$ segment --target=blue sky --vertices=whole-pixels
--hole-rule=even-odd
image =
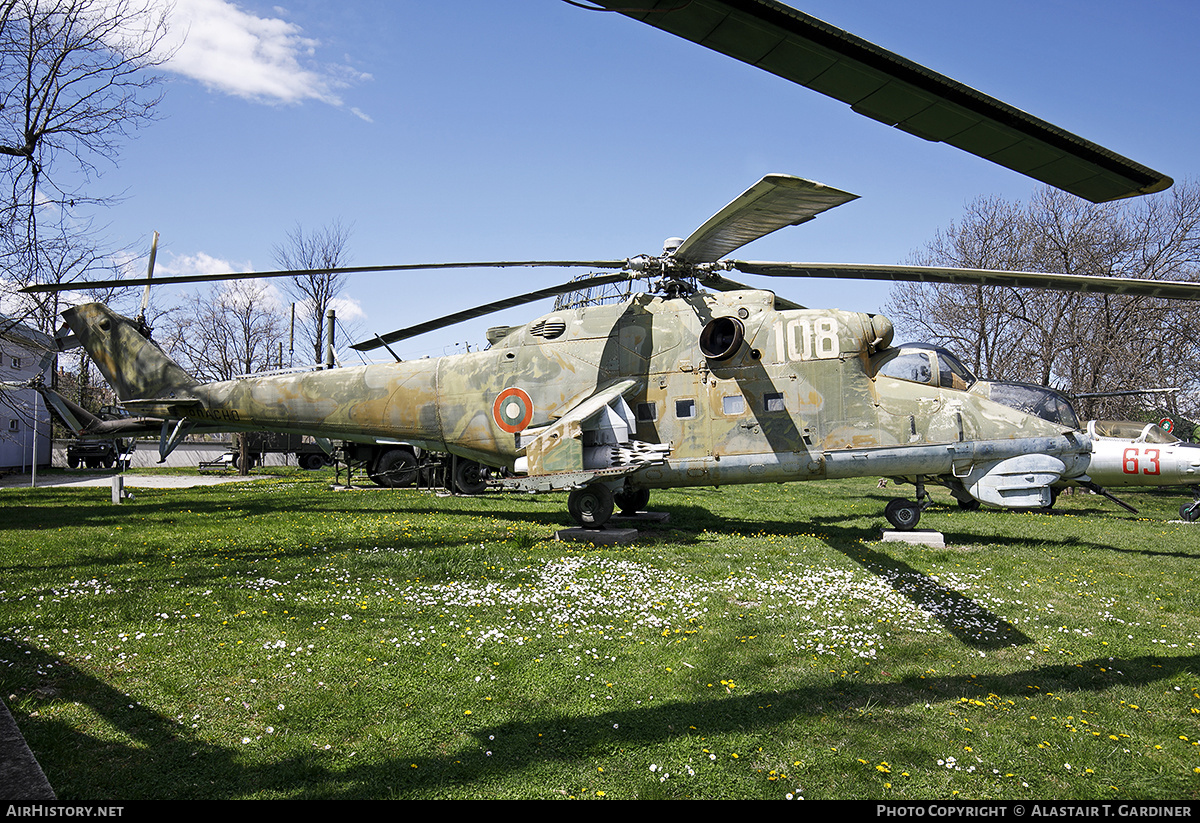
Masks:
[[[685,235],[765,173],[793,173],[862,195],[860,200],[745,247],[737,255],[746,259],[902,263],[979,195],[1027,199],[1038,183],[944,145],[927,143],[853,113],[844,105],[622,16],[583,10],[558,0],[302,0],[287,4],[176,0],[175,35],[188,32],[167,68],[160,120],[139,131],[97,183],[125,199],[100,217],[110,241],[144,257],[153,231],[160,231],[159,272],[276,269],[271,250],[297,224],[312,229],[339,220],[352,228],[351,262],[358,265],[467,260],[620,258],[659,251],[664,237]],[[1180,180],[1197,178],[1200,3],[1087,1],[807,0],[796,7]],[[453,310],[566,280],[572,272],[503,269],[479,272],[360,276],[349,283],[345,311],[365,333],[383,332]],[[805,305],[876,311],[887,298],[886,285],[756,280]],[[401,356],[438,355],[462,341],[481,342],[487,325],[523,322],[549,309],[537,304],[402,343]]]

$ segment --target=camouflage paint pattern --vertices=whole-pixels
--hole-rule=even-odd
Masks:
[[[404,442],[539,476],[563,475],[574,486],[595,475],[643,488],[820,479],[829,476],[963,475],[971,466],[1035,448],[1061,456],[1064,478],[1083,471],[1090,443],[1070,430],[966,391],[918,384],[872,373],[872,356],[890,345],[891,324],[882,316],[836,310],[776,309],[773,293],[747,290],[673,298],[640,294],[623,303],[553,312],[525,325],[500,331],[487,351],[414,361],[245,378],[198,384],[139,332],[135,323],[96,303],[65,311],[66,322],[126,405],[148,416],[222,423],[230,429],[290,432],[361,442]],[[637,419],[628,439],[634,444],[662,444],[667,459],[622,469],[586,463],[601,411],[624,399]],[[736,330],[736,345],[714,357],[700,346],[705,327],[719,320],[721,329]]]

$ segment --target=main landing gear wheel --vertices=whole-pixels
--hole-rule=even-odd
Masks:
[[[614,495],[614,501],[616,506],[620,511],[622,515],[633,515],[640,511],[644,510],[648,503],[650,496],[650,489],[641,488],[631,490],[623,489]]]
[[[601,529],[614,512],[614,494],[606,485],[594,483],[587,486],[571,491],[568,498],[568,510],[574,520],[585,529]]]
[[[369,476],[377,484],[384,487],[399,488],[409,486],[415,481],[417,474],[417,461],[412,452],[402,449],[391,449],[380,456]]]
[[[490,470],[476,462],[462,458],[458,458],[455,465],[453,477],[456,490],[460,493],[466,495],[476,495],[484,493],[487,489],[487,482]]]
[[[885,517],[894,528],[904,531],[911,530],[916,526],[920,518],[921,508],[917,502],[900,499],[889,501],[885,509]]]

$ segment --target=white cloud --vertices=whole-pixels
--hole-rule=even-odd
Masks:
[[[353,298],[343,297],[333,298],[329,306],[334,309],[337,317],[342,321],[361,321],[365,320],[367,316],[360,302]]]
[[[249,263],[235,264],[223,259],[216,258],[204,252],[198,252],[190,255],[177,255],[170,252],[168,260],[160,255],[156,262],[155,275],[167,276],[203,274],[242,273],[255,271]]]
[[[281,18],[258,17],[225,0],[174,0],[170,20],[170,30],[164,47],[174,52],[162,68],[199,81],[215,91],[262,103],[297,103],[313,100],[341,107],[343,102],[338,92],[370,76],[354,71],[344,64],[323,66],[317,62],[316,55],[320,42],[304,35],[300,27]],[[370,120],[356,109],[351,109],[357,116]]]

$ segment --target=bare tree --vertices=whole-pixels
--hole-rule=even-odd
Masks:
[[[1002,290],[970,285],[936,287],[918,283],[904,283],[893,288],[884,310],[897,324],[901,333],[914,339],[946,346],[962,356],[977,373],[1000,378],[1008,377],[1017,355],[1009,319],[1016,301],[1013,290]],[[1019,205],[992,198],[982,198],[970,204],[962,220],[938,232],[922,253],[913,256],[910,261],[916,264],[989,269],[1025,269],[1030,263],[1024,258],[1025,246]]]
[[[273,256],[280,269],[303,270],[308,273],[291,278],[289,290],[296,302],[297,318],[300,323],[302,338],[313,348],[313,363],[321,363],[324,347],[326,314],[338,298],[344,285],[345,276],[331,270],[346,266],[350,258],[348,247],[351,231],[338,220],[325,227],[307,233],[299,223],[289,232],[285,241],[273,247]]]
[[[283,305],[269,285],[256,281],[235,281],[188,297],[174,313],[162,340],[163,346],[184,368],[199,379],[209,381],[228,380],[238,376],[278,367],[281,348],[286,336]]]
[[[1073,395],[1170,386],[1184,387],[1183,402],[1195,406],[1200,383],[1197,325],[1200,313],[1193,304],[1138,296],[1088,294],[1021,289],[906,284],[893,289],[884,312],[892,316],[902,334],[945,344],[962,354],[983,378],[1027,381],[1057,387]],[[1169,192],[1151,198],[1100,205],[1088,204],[1054,189],[1045,189],[1024,205],[989,199],[973,202],[961,222],[938,234],[915,259],[928,264],[1157,279],[1200,279],[1200,185],[1181,182]],[[1085,417],[1129,415],[1136,399],[1083,400],[1079,409]]]
[[[169,56],[159,48],[166,33],[167,8],[153,0],[0,0],[0,176],[4,184],[0,203],[0,250],[7,273],[6,286],[14,289],[31,283],[69,280],[101,264],[101,255],[81,248],[80,238],[89,235],[85,210],[108,200],[90,189],[99,162],[115,160],[122,141],[152,117],[160,98],[153,69]],[[21,309],[45,330],[53,325],[57,302],[29,301]]]

